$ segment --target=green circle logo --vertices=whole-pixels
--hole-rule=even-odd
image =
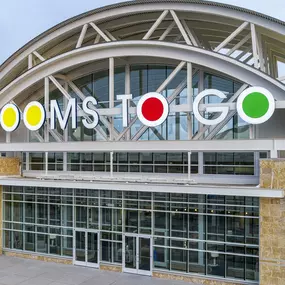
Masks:
[[[242,106],[244,112],[248,117],[255,118],[259,118],[263,116],[268,112],[269,106],[269,101],[265,95],[261,93],[257,92],[253,92],[253,93],[248,94],[243,101]]]
[[[250,87],[242,92],[238,98],[237,103],[237,110],[240,117],[246,122],[252,124],[260,124],[265,122],[270,119],[273,114],[275,110],[275,101],[273,96],[271,92],[266,89],[262,87]]]

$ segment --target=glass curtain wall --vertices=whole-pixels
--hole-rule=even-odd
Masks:
[[[5,249],[68,257],[72,257],[73,239],[73,228],[96,230],[100,231],[100,261],[109,263],[122,264],[122,246],[124,233],[150,235],[153,240],[153,264],[154,270],[165,270],[173,272],[192,273],[231,279],[250,280],[258,280],[259,242],[259,198],[208,195],[157,193],[148,192],[75,189],[20,187],[11,187],[5,186],[3,193],[3,244]]]
[[[129,106],[134,107],[137,103],[141,96],[149,92],[155,92],[176,67],[163,65],[132,65],[130,76],[132,100]],[[153,128],[149,128],[138,140],[188,140],[187,114],[182,112],[178,113],[171,112],[166,120],[162,125]],[[92,96],[96,98],[98,102],[97,108],[109,108],[109,79],[108,70],[90,74],[78,79],[74,80],[74,83],[85,96]],[[200,81],[203,80],[203,90],[212,88],[217,89],[225,93],[229,99],[243,84],[230,79],[204,72],[202,79],[198,72],[193,72],[193,98],[202,91]],[[182,69],[168,85],[162,93],[165,97],[170,98],[175,94],[175,98],[171,100],[170,105],[178,105],[187,104],[187,88],[186,83],[187,73],[186,69]],[[215,137],[215,139],[244,139],[249,138],[249,134],[248,125],[243,122],[236,114],[219,133]],[[78,128],[73,130],[69,121],[68,132],[68,141],[101,141],[106,139],[102,135],[95,130],[91,130],[87,129],[83,126],[81,118],[78,118]],[[116,67],[115,72],[114,81],[115,95],[125,94],[125,67]],[[57,89],[50,92],[50,99],[55,99],[59,102],[60,107],[64,109],[64,95]],[[121,114],[114,117],[114,124],[116,131],[120,132],[123,130]],[[133,137],[140,129],[142,125],[138,119],[130,129],[130,136]],[[195,135],[199,130],[198,122],[192,113],[192,135]],[[205,103],[217,103],[217,97],[213,96],[209,96],[205,99]],[[75,92],[69,87],[68,91],[71,96],[78,99],[79,105],[81,104],[81,100]],[[109,132],[105,125],[100,120],[100,125],[108,138]],[[37,141],[36,136],[30,131],[30,142]],[[57,123],[57,131],[60,135],[64,134]],[[120,107],[122,102],[115,100],[115,107]],[[49,138],[52,143],[55,139],[50,133]],[[42,127],[38,132],[43,136],[44,132]],[[44,103],[43,97],[39,102]],[[131,118],[135,117],[134,113]]]
[[[146,173],[163,173],[184,174],[188,174],[188,153],[166,153],[162,152],[156,153],[114,153],[113,160],[113,172]],[[250,152],[238,152],[234,153],[222,152],[220,153],[206,152],[203,155],[203,174],[210,174],[239,175],[254,175],[254,161],[255,163],[254,153]],[[67,171],[96,172],[110,172],[110,153],[81,153],[67,153]],[[29,170],[45,170],[45,153],[29,153],[29,162]],[[48,153],[48,170],[53,171],[63,170],[63,153]],[[193,152],[191,155],[191,174],[198,174],[198,153]],[[260,158],[265,157],[264,153],[260,153]]]

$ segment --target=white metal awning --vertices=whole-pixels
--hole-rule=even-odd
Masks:
[[[194,181],[182,181],[175,183],[167,183],[151,181],[147,182],[143,181],[139,182],[138,181],[134,182],[134,181],[110,179],[106,180],[92,180],[88,181],[78,180],[65,180],[60,178],[60,176],[56,179],[48,177],[34,178],[8,177],[4,177],[0,178],[0,185],[7,186],[19,186],[42,187],[65,188],[90,189],[99,190],[137,191],[152,192],[199,194],[205,195],[208,194],[213,195],[238,196],[255,197],[278,198],[285,198],[285,191],[282,189],[268,189],[255,187],[228,185],[219,185],[197,184],[190,184]]]

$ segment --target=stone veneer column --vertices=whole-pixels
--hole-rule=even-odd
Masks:
[[[20,176],[21,174],[20,158],[6,157],[0,157],[0,176]],[[2,210],[3,205],[2,200],[3,202],[3,194],[2,190],[3,188],[4,187],[0,186],[0,255],[2,254],[3,250],[3,229],[2,231],[3,225],[3,220],[2,222],[3,216],[2,218],[3,208]]]
[[[285,285],[285,199],[260,198],[260,285]],[[285,159],[265,159],[260,161],[260,188],[272,188],[285,189]]]

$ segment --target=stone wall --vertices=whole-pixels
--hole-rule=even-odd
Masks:
[[[285,199],[260,198],[260,285],[285,285]],[[285,189],[285,159],[267,159],[260,161],[260,188],[272,188]]]
[[[21,167],[20,160],[19,158],[9,157],[0,157],[0,176],[13,175],[21,175]]]

